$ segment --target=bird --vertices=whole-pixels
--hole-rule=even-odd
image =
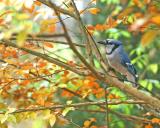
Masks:
[[[99,41],[96,43],[103,44],[105,47],[106,57],[108,61],[109,66],[126,77],[127,79],[127,81],[131,82],[133,87],[138,87],[137,80],[138,82],[138,76],[135,68],[133,64],[131,64],[131,62],[128,56],[123,47],[123,46],[122,42],[114,39],[104,39],[106,40]]]

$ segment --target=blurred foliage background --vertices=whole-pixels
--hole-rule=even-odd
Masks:
[[[34,112],[25,112],[21,114],[18,113],[13,115],[7,113],[14,111],[13,108],[30,108],[38,106],[45,106],[61,104],[69,104],[73,103],[84,102],[86,97],[90,100],[95,101],[104,101],[103,83],[90,76],[84,77],[71,72],[44,60],[10,47],[5,46],[1,43],[0,47],[1,73],[0,72],[1,82],[0,111],[5,114],[0,115],[1,124],[0,125],[3,128],[25,128],[29,127],[36,128],[49,128],[53,127],[58,128],[74,128],[78,127],[89,128],[105,128],[105,112],[95,112],[101,110],[101,107],[95,105],[78,108],[67,107],[63,110],[57,109],[54,111],[47,110]],[[121,41],[130,57],[137,70],[139,77],[139,83],[144,87],[140,87],[140,91],[142,91],[148,95],[152,95],[160,99],[160,36],[160,1],[156,0],[91,0],[77,0],[76,2],[80,12],[84,11],[81,13],[82,19],[86,27],[96,41],[102,40],[108,38],[113,38]],[[25,43],[28,34],[37,34],[60,33],[62,30],[58,21],[52,10],[43,5],[32,0],[27,1],[9,0],[1,1],[0,2],[1,15],[0,16],[0,39],[8,39],[12,38],[19,47],[24,46],[32,50],[36,50],[49,56],[59,59],[64,62],[69,64],[70,66],[81,65],[79,61],[68,46],[61,44],[52,44],[47,41],[45,43],[33,41]],[[158,122],[154,125],[131,122],[122,117],[109,113],[110,128],[159,128]],[[140,105],[124,104],[117,105],[109,106],[110,109],[114,111],[129,115],[134,115],[138,117],[143,117],[149,119],[153,119],[154,115],[148,114],[147,110],[143,109]],[[73,40],[77,43],[83,45],[84,39],[76,22],[67,16],[63,15],[64,20],[68,30]],[[131,97],[114,87],[111,87],[109,91],[109,101],[126,100]],[[52,1],[71,12],[72,7],[69,0],[67,1]],[[83,98],[78,97],[64,90],[67,89],[82,95]],[[45,79],[34,79],[33,74],[38,72],[38,76],[44,76]],[[21,71],[12,67],[8,67],[8,64],[17,65],[22,68]],[[99,63],[94,55],[95,64],[96,68],[100,70]],[[82,54],[86,55],[85,48],[79,48]],[[59,37],[56,41],[63,41],[65,40]],[[13,82],[12,82],[7,78],[14,77]],[[4,76],[4,67],[8,71]],[[18,33],[15,38],[12,37],[14,33]],[[99,47],[104,56],[103,48]],[[2,82],[11,83],[6,85]],[[28,74],[32,71],[32,75]]]

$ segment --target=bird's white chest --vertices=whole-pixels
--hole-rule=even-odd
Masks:
[[[109,63],[113,63],[120,62],[119,52],[116,50],[111,54],[110,55],[106,55],[106,57],[109,62]]]

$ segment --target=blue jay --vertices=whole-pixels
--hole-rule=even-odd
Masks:
[[[105,40],[97,42],[104,45],[105,45],[106,49],[105,49],[106,51],[106,55],[109,65],[118,72],[125,76],[126,76],[127,80],[131,82],[134,87],[137,87],[137,83],[138,75],[137,76],[136,71],[134,67],[131,63],[129,58],[128,57],[127,53],[124,51],[123,46],[121,42],[113,39],[107,39]]]

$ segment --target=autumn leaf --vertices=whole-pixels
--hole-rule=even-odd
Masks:
[[[99,13],[100,11],[100,9],[98,8],[89,8],[88,10],[90,13],[95,15]]]
[[[158,118],[154,118],[150,121],[153,123],[160,123],[160,119]]]
[[[52,44],[49,42],[44,42],[44,45],[48,47],[49,48],[53,48],[53,44]]]
[[[157,16],[153,16],[150,21],[155,24],[160,25],[160,15],[155,15]]]
[[[49,122],[51,127],[53,127],[56,121],[56,116],[55,115],[51,115],[49,118]]]
[[[34,4],[38,5],[36,6],[41,6],[42,5],[41,2],[40,2],[36,0],[35,2],[34,0]]]
[[[88,120],[86,120],[83,125],[84,125],[84,128],[87,128],[91,125],[92,121]]]
[[[100,31],[104,31],[105,29],[104,25],[100,24],[97,24],[95,27],[96,30]]]
[[[48,27],[48,32],[51,33],[55,32],[56,30],[56,25],[54,24],[50,25]]]
[[[143,46],[146,46],[147,45],[154,40],[154,38],[158,35],[159,31],[155,30],[150,30],[145,33],[144,34],[141,39],[141,42]]]
[[[153,128],[151,124],[147,124],[149,125],[145,125],[145,128]]]
[[[106,18],[106,23],[110,28],[115,27],[116,27],[118,23],[116,22],[118,21],[114,20],[111,16],[108,16],[107,20]],[[104,27],[104,29],[105,29],[105,28]]]
[[[125,9],[118,15],[118,19],[123,19],[126,15],[127,17],[129,13],[130,14],[133,10],[133,7],[129,7]]]

